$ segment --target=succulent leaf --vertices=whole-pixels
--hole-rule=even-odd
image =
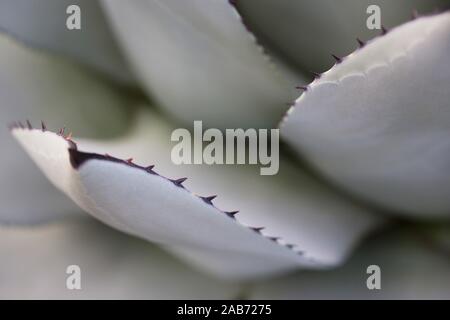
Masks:
[[[207,127],[224,128],[273,128],[287,108],[285,102],[293,99],[295,83],[303,82],[286,69],[276,69],[256,44],[255,40],[241,22],[238,14],[228,1],[174,0],[155,1],[139,0],[128,2],[117,0],[102,1],[123,48],[147,92],[157,100],[158,105],[178,120],[191,125],[194,120],[202,120]]]
[[[71,219],[43,226],[9,228],[4,226],[0,227],[0,254],[8,259],[2,259],[1,271],[0,299],[227,299],[236,297],[240,288],[235,284],[219,281],[192,269],[147,242],[132,238],[81,215],[76,219]],[[68,290],[65,285],[68,276],[65,272],[70,265],[79,265],[81,274],[81,290]]]
[[[87,137],[110,137],[122,133],[129,123],[127,113],[128,101],[117,88],[100,79],[91,71],[58,56],[45,54],[22,45],[4,34],[0,34],[0,120],[4,126],[14,119],[28,119],[36,125],[42,120],[69,126]],[[53,188],[24,155],[5,127],[0,132],[0,141],[2,149],[2,165],[0,169],[0,223],[15,224],[34,224],[71,214],[79,210]],[[104,121],[106,115],[108,115],[108,121]]]
[[[360,247],[351,259],[343,266],[337,269],[328,271],[307,271],[267,281],[256,285],[251,298],[256,299],[361,299],[365,300],[380,299],[450,299],[450,282],[443,279],[450,279],[450,263],[449,254],[443,254],[431,247],[419,237],[416,230],[403,230],[395,229],[388,233],[379,235],[368,243]],[[380,290],[369,290],[367,286],[367,279],[374,273],[367,273],[367,268],[372,265],[380,267]]]
[[[450,50],[450,12],[437,15],[422,17],[398,27],[368,43],[347,57],[308,86],[308,91],[302,94],[281,124],[281,136],[300,155],[306,159],[321,173],[336,185],[377,205],[403,214],[426,218],[450,216],[450,175],[442,173],[450,171],[450,90],[450,65],[448,57]]]
[[[129,84],[133,82],[133,78],[121,54],[110,30],[105,17],[97,0],[41,0],[37,1],[21,0],[3,0],[0,4],[0,29],[16,37],[29,45],[73,58],[115,79],[124,84]],[[68,15],[65,10],[71,5],[78,5],[80,9],[81,30],[70,30],[65,26]]]

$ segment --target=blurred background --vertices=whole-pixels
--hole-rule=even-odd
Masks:
[[[155,74],[147,77],[133,55],[117,24],[112,23],[103,3],[91,0],[0,0],[0,111],[2,156],[0,173],[0,298],[146,298],[150,299],[203,298],[249,298],[286,299],[309,298],[450,298],[450,283],[448,222],[433,222],[424,224],[402,223],[371,235],[342,267],[328,271],[300,271],[274,278],[265,278],[260,281],[224,281],[197,270],[153,244],[127,236],[91,219],[66,197],[52,186],[13,139],[7,127],[12,120],[29,119],[38,127],[42,119],[51,125],[67,125],[79,138],[112,139],[124,136],[131,130],[135,111],[143,104],[170,124],[183,125],[194,119],[209,121],[213,116],[214,110],[204,118],[195,106],[203,103],[198,96],[211,94],[211,101],[222,103],[215,87],[205,88],[209,78],[199,80],[205,91],[197,93],[195,84],[186,83],[184,88],[179,87],[176,77],[194,78],[198,73],[209,75],[208,61],[201,65],[189,66],[189,59],[184,60],[183,47],[175,54],[171,52],[148,62],[165,66],[175,63],[187,63],[187,68],[167,71],[167,75]],[[428,14],[450,8],[449,0],[236,0],[232,4],[257,42],[278,68],[289,75],[289,87],[277,102],[284,105],[299,97],[294,85],[305,85],[314,79],[314,73],[324,73],[336,63],[331,54],[342,58],[359,47],[356,38],[366,41],[378,36],[381,30],[368,30],[366,8],[373,4],[381,7],[382,23],[387,30],[410,20],[414,14]],[[78,260],[89,271],[83,281],[83,291],[68,291],[65,286],[65,267]],[[384,271],[383,290],[378,292],[367,291],[366,274],[358,265],[378,264]],[[82,30],[69,30],[65,27],[67,18],[66,8],[74,3],[81,8]],[[177,113],[180,104],[172,101],[191,101],[193,112]],[[244,113],[223,118],[223,126],[246,117]],[[165,78],[163,91],[157,83],[158,77]],[[183,13],[192,15],[187,0]],[[220,119],[210,120],[211,126],[221,125]],[[289,107],[274,112],[282,116]]]

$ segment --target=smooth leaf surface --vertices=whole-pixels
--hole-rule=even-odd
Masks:
[[[438,15],[420,18],[396,28],[384,36],[376,39],[346,58],[309,86],[307,91],[296,102],[281,125],[281,136],[302,156],[334,183],[352,193],[383,207],[405,214],[427,218],[436,217],[450,217],[450,176],[446,174],[450,169],[450,90],[450,65],[448,57],[450,50],[450,12]]]
[[[250,127],[274,127],[279,119],[287,108],[286,104],[294,99],[295,85],[302,82],[284,69],[276,69],[256,44],[255,40],[245,28],[233,7],[225,0],[204,1],[200,0],[140,0],[128,2],[117,0],[104,0],[103,4],[114,27],[123,49],[148,93],[157,100],[159,106],[178,120],[190,126],[194,120],[203,120],[206,126],[219,128]]]

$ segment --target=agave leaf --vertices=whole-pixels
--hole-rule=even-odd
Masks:
[[[40,53],[22,46],[4,35],[0,35],[0,121],[5,125],[15,119],[28,119],[35,124],[42,120],[55,121],[62,125],[69,125],[74,130],[78,130],[86,136],[95,137],[108,137],[121,133],[128,123],[126,106],[128,102],[116,88],[97,78],[92,72],[59,57]],[[2,158],[3,164],[0,170],[0,202],[2,206],[0,210],[0,223],[34,223],[41,222],[73,212],[78,212],[77,208],[60,195],[32,165],[11,137],[7,129],[3,128],[0,133],[0,141],[2,148]],[[104,121],[106,115],[108,115],[108,121]]]
[[[313,271],[306,271],[298,274],[276,279],[255,286],[254,293],[250,298],[259,299],[450,299],[450,282],[443,279],[450,279],[450,266],[449,253],[443,254],[420,237],[416,230],[400,230],[396,229],[388,233],[379,235],[361,247],[345,265],[335,270],[319,272]],[[381,290],[368,290],[367,285],[367,280],[373,271],[368,274],[366,268],[372,265],[376,265],[380,267]]]
[[[42,0],[38,1],[20,0],[3,0],[0,4],[0,29],[33,46],[69,56],[110,76],[123,83],[128,83],[132,82],[132,77],[116,44],[105,18],[98,1],[84,0]],[[66,19],[70,16],[65,12],[69,5],[78,5],[81,10],[81,30],[69,30],[66,26]]]
[[[302,267],[313,268],[329,267],[341,263],[358,240],[369,231],[380,224],[381,220],[370,215],[363,209],[349,203],[306,175],[302,171],[286,162],[281,163],[279,174],[271,177],[259,175],[259,171],[243,166],[205,166],[177,167],[170,162],[170,125],[147,111],[138,117],[140,124],[135,125],[136,130],[128,138],[103,144],[96,141],[81,141],[78,146],[58,134],[38,129],[13,128],[13,134],[49,179],[83,209],[104,222],[122,231],[162,244],[167,248],[207,271],[226,277],[250,278]],[[121,160],[112,156],[128,154],[124,159],[132,156],[134,160]],[[207,197],[215,194],[220,195],[215,199]],[[188,181],[179,180],[180,177],[188,177]],[[104,155],[91,153],[94,149]]]
[[[12,228],[0,227],[0,254],[8,259],[2,259],[0,270],[0,298],[5,299],[207,299],[225,299],[235,297],[239,289],[235,284],[227,284],[197,272],[148,243],[125,235],[104,226],[89,218],[78,218],[43,226]],[[69,265],[76,265],[80,267],[81,275],[81,290],[68,290],[65,285],[67,277],[66,270]]]
[[[293,148],[335,184],[378,205],[406,214],[422,217],[450,217],[450,175],[444,174],[450,170],[450,115],[449,100],[450,66],[448,55],[450,48],[450,12],[438,15],[420,18],[394,29],[387,34],[372,41],[346,58],[311,84],[289,112],[281,127],[281,135]]]
[[[357,45],[356,38],[358,37],[364,41],[377,35],[382,31],[377,29],[373,30],[368,29],[366,22],[369,16],[366,11],[370,5],[378,5],[381,10],[381,23],[386,27],[390,28],[409,20],[413,12],[426,13],[449,4],[446,0],[339,0],[303,0],[299,1],[283,0],[236,0],[235,3],[245,22],[249,27],[265,45],[285,57],[301,70],[305,71],[323,72],[333,65],[334,61],[331,55],[343,56],[353,51]]]
[[[441,252],[450,256],[450,225],[447,223],[441,223],[429,226],[420,231],[425,231],[424,239],[429,243],[434,245],[435,249]]]
[[[252,35],[246,30],[234,8],[226,1],[180,0],[156,1],[140,0],[129,2],[118,0],[106,0],[103,4],[125,52],[148,93],[156,98],[159,105],[177,119],[191,125],[193,120],[203,120],[206,126],[219,128],[256,127],[274,127],[279,118],[287,108],[286,103],[293,100],[295,92],[295,83],[300,83],[299,79],[291,80],[294,76],[275,68],[257,45]]]

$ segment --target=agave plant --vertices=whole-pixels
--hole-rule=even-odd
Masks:
[[[0,296],[4,298],[322,298],[450,298],[450,266],[449,262],[450,174],[450,12],[431,13],[432,8],[445,5],[443,1],[269,0],[170,0],[38,1],[14,1],[0,3],[0,74],[1,120],[13,121],[9,132],[2,132],[0,243]],[[252,165],[175,165],[171,160],[171,132],[178,127],[190,128],[196,119],[211,128],[281,128],[280,173],[265,177]],[[67,265],[79,265],[83,273],[83,289],[71,291],[64,288]],[[65,29],[65,7],[76,2],[82,10],[82,30]],[[366,29],[366,7],[373,2],[381,7],[384,27],[380,30]],[[373,264],[382,269],[382,290],[368,290],[366,269]],[[18,141],[40,171],[17,145]],[[409,19],[411,11],[423,14]]]

